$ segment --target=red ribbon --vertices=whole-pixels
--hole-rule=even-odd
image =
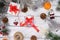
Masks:
[[[10,10],[8,11],[13,12],[14,12],[16,15],[17,11],[19,11],[19,8],[18,10],[16,5],[13,6],[11,3],[10,8]]]
[[[34,18],[35,17],[28,18],[27,16],[26,19],[24,23],[22,23],[21,21],[20,26],[25,26],[26,24],[26,27],[29,23],[37,32],[39,32],[39,28],[38,30],[37,26],[35,26],[34,22],[33,24]]]

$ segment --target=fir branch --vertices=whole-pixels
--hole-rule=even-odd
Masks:
[[[46,37],[47,39],[54,40],[60,40],[60,36],[58,36],[58,35],[51,32],[49,32]]]

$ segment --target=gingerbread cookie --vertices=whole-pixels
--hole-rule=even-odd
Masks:
[[[8,22],[8,18],[6,17],[5,16],[2,20],[3,23],[7,23]]]
[[[41,13],[40,15],[41,19],[46,19],[46,14],[45,13]]]
[[[31,38],[31,40],[37,40],[37,38],[34,34]]]
[[[16,32],[14,35],[14,40],[23,40],[24,38],[23,34],[20,32]]]

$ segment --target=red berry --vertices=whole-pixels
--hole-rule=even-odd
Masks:
[[[3,33],[1,32],[0,32],[1,35]]]
[[[5,26],[2,26],[2,29],[5,29]]]
[[[19,22],[14,22],[15,25],[19,24],[17,23]]]

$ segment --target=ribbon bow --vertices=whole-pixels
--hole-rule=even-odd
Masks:
[[[39,31],[39,30],[35,24],[33,23],[34,19],[34,17],[28,18],[27,16],[26,19],[24,23],[22,22],[21,21],[20,26],[25,26],[26,25],[27,27],[28,24],[32,26],[38,33]]]

